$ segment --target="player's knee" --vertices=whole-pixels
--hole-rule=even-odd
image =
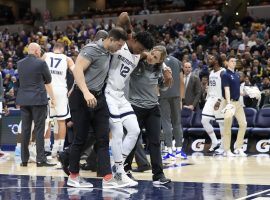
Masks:
[[[202,125],[206,125],[210,124],[210,119],[207,118],[202,116],[202,117],[201,121]]]
[[[113,137],[111,141],[112,144],[116,146],[117,144],[117,146],[121,146],[122,142],[122,137]]]
[[[212,133],[213,131],[213,127],[210,123],[210,119],[205,117],[202,117],[202,118],[201,122],[204,128],[207,133]]]
[[[245,121],[241,122],[239,122],[239,128],[246,128],[247,126],[247,122]]]

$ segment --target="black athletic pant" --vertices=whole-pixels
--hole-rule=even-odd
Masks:
[[[160,147],[160,135],[161,129],[160,114],[160,110],[158,106],[156,106],[150,109],[147,109],[139,107],[132,105],[132,106],[137,117],[140,128],[145,127],[148,141],[149,143],[149,147],[148,145],[150,155],[152,170],[153,176],[153,180],[157,180],[163,176],[164,176],[162,162]],[[136,146],[135,147],[127,158],[126,161],[125,165],[125,170],[131,170],[131,166],[134,155],[135,154]]]
[[[75,138],[71,146],[70,157],[70,162],[69,169],[71,173],[79,173],[79,165],[81,153],[87,140],[90,124],[93,128],[94,134],[96,140],[95,147],[97,154],[97,166],[105,174],[101,174],[103,177],[107,174],[111,173],[110,161],[109,152],[109,113],[105,97],[103,93],[99,95],[95,95],[97,102],[97,106],[94,108],[89,108],[87,105],[82,93],[79,89],[75,88],[75,89],[72,93],[73,99],[76,103],[75,111],[72,117],[74,124],[75,132],[76,130]]]

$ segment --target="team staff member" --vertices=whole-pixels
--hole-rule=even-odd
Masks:
[[[234,156],[230,149],[231,139],[231,128],[232,124],[233,116],[234,115],[238,122],[239,128],[237,136],[236,145],[234,152],[237,156],[246,156],[242,148],[244,141],[244,137],[247,125],[246,119],[243,107],[239,101],[240,95],[240,78],[239,73],[235,72],[236,60],[234,57],[229,57],[228,62],[228,67],[226,71],[222,77],[222,94],[225,99],[227,104],[224,109],[225,113],[224,118],[224,156]]]
[[[162,90],[168,89],[168,86],[171,85],[172,75],[166,73],[169,71],[163,72],[162,64],[167,54],[165,47],[161,46],[155,46],[151,52],[147,54],[146,58],[141,60],[131,75],[130,83],[129,96],[129,100],[137,117],[140,128],[145,127],[147,133],[147,137],[149,142],[149,149],[152,169],[153,177],[153,184],[157,185],[169,183],[171,180],[166,178],[163,172],[162,162],[160,148],[160,136],[161,128],[160,115],[160,111],[158,103],[158,87]],[[133,150],[126,160],[127,165],[125,167],[125,171],[131,170],[131,166],[134,154],[135,148]],[[165,81],[162,72],[165,73],[167,78]],[[159,64],[152,65],[157,62]]]
[[[35,127],[34,128],[36,136],[37,158],[36,156],[37,167],[48,166],[54,166],[47,161],[45,154],[44,147],[44,138],[45,122],[47,115],[47,106],[48,102],[47,91],[51,99],[52,107],[55,103],[51,82],[51,75],[48,68],[46,62],[40,59],[41,54],[41,50],[40,46],[36,43],[30,43],[28,49],[28,56],[17,63],[18,69],[18,73],[20,81],[20,85],[18,91],[16,102],[20,107],[21,111],[22,125],[21,159],[22,161],[21,166],[26,166],[29,158],[29,151],[28,146],[30,141],[32,120],[34,120]]]
[[[76,104],[73,119],[75,131],[76,132],[74,140],[71,147],[70,156],[70,163],[69,168],[70,174],[68,180],[67,185],[75,187],[93,187],[93,185],[82,179],[79,175],[79,165],[81,152],[85,144],[90,124],[93,128],[96,139],[95,147],[97,152],[97,163],[103,173],[103,180],[102,184],[104,188],[118,187],[125,186],[117,177],[112,177],[110,164],[109,149],[109,113],[105,97],[102,90],[103,88],[105,79],[108,73],[110,63],[111,53],[115,52],[121,48],[127,38],[126,32],[121,28],[114,28],[109,32],[109,36],[104,40],[100,40],[96,43],[91,43],[85,46],[81,51],[75,63],[75,67],[73,71],[74,78],[77,85],[71,95],[71,97]]]

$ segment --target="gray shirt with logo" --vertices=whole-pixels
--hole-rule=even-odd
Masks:
[[[137,68],[133,71],[130,77],[129,88],[129,102],[133,105],[144,108],[149,109],[153,108],[154,106],[158,105],[158,87],[162,90],[166,90],[167,88],[164,84],[163,80],[163,75],[162,70],[160,66],[155,66],[149,65],[144,61],[140,61]]]
[[[98,91],[102,90],[106,78],[108,73],[110,60],[111,56],[109,52],[104,48],[103,42],[104,41],[100,40],[95,43],[91,43],[87,45],[81,50],[80,55],[84,57],[90,61],[91,63],[84,73],[86,82],[86,84],[89,90],[94,91]]]

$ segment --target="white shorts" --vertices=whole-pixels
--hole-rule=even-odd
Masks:
[[[135,115],[134,111],[131,105],[127,100],[124,95],[124,92],[122,91],[116,91],[109,88],[106,88],[105,91],[105,95],[106,99],[110,114],[110,117],[113,122],[117,122],[119,121],[123,122],[127,117],[131,115]]]
[[[225,104],[225,100],[222,100],[220,104],[220,106],[218,110],[214,110],[214,106],[218,99],[217,97],[209,97],[206,102],[203,109],[202,114],[202,116],[207,117],[213,120],[219,121],[220,122],[224,121],[224,114],[221,113],[221,111],[223,108]]]
[[[49,109],[49,112],[50,118],[55,118],[58,120],[64,120],[71,117],[70,114],[70,109],[68,104],[67,89],[68,88],[60,87],[53,87],[53,90],[56,103],[56,107],[52,108]]]

